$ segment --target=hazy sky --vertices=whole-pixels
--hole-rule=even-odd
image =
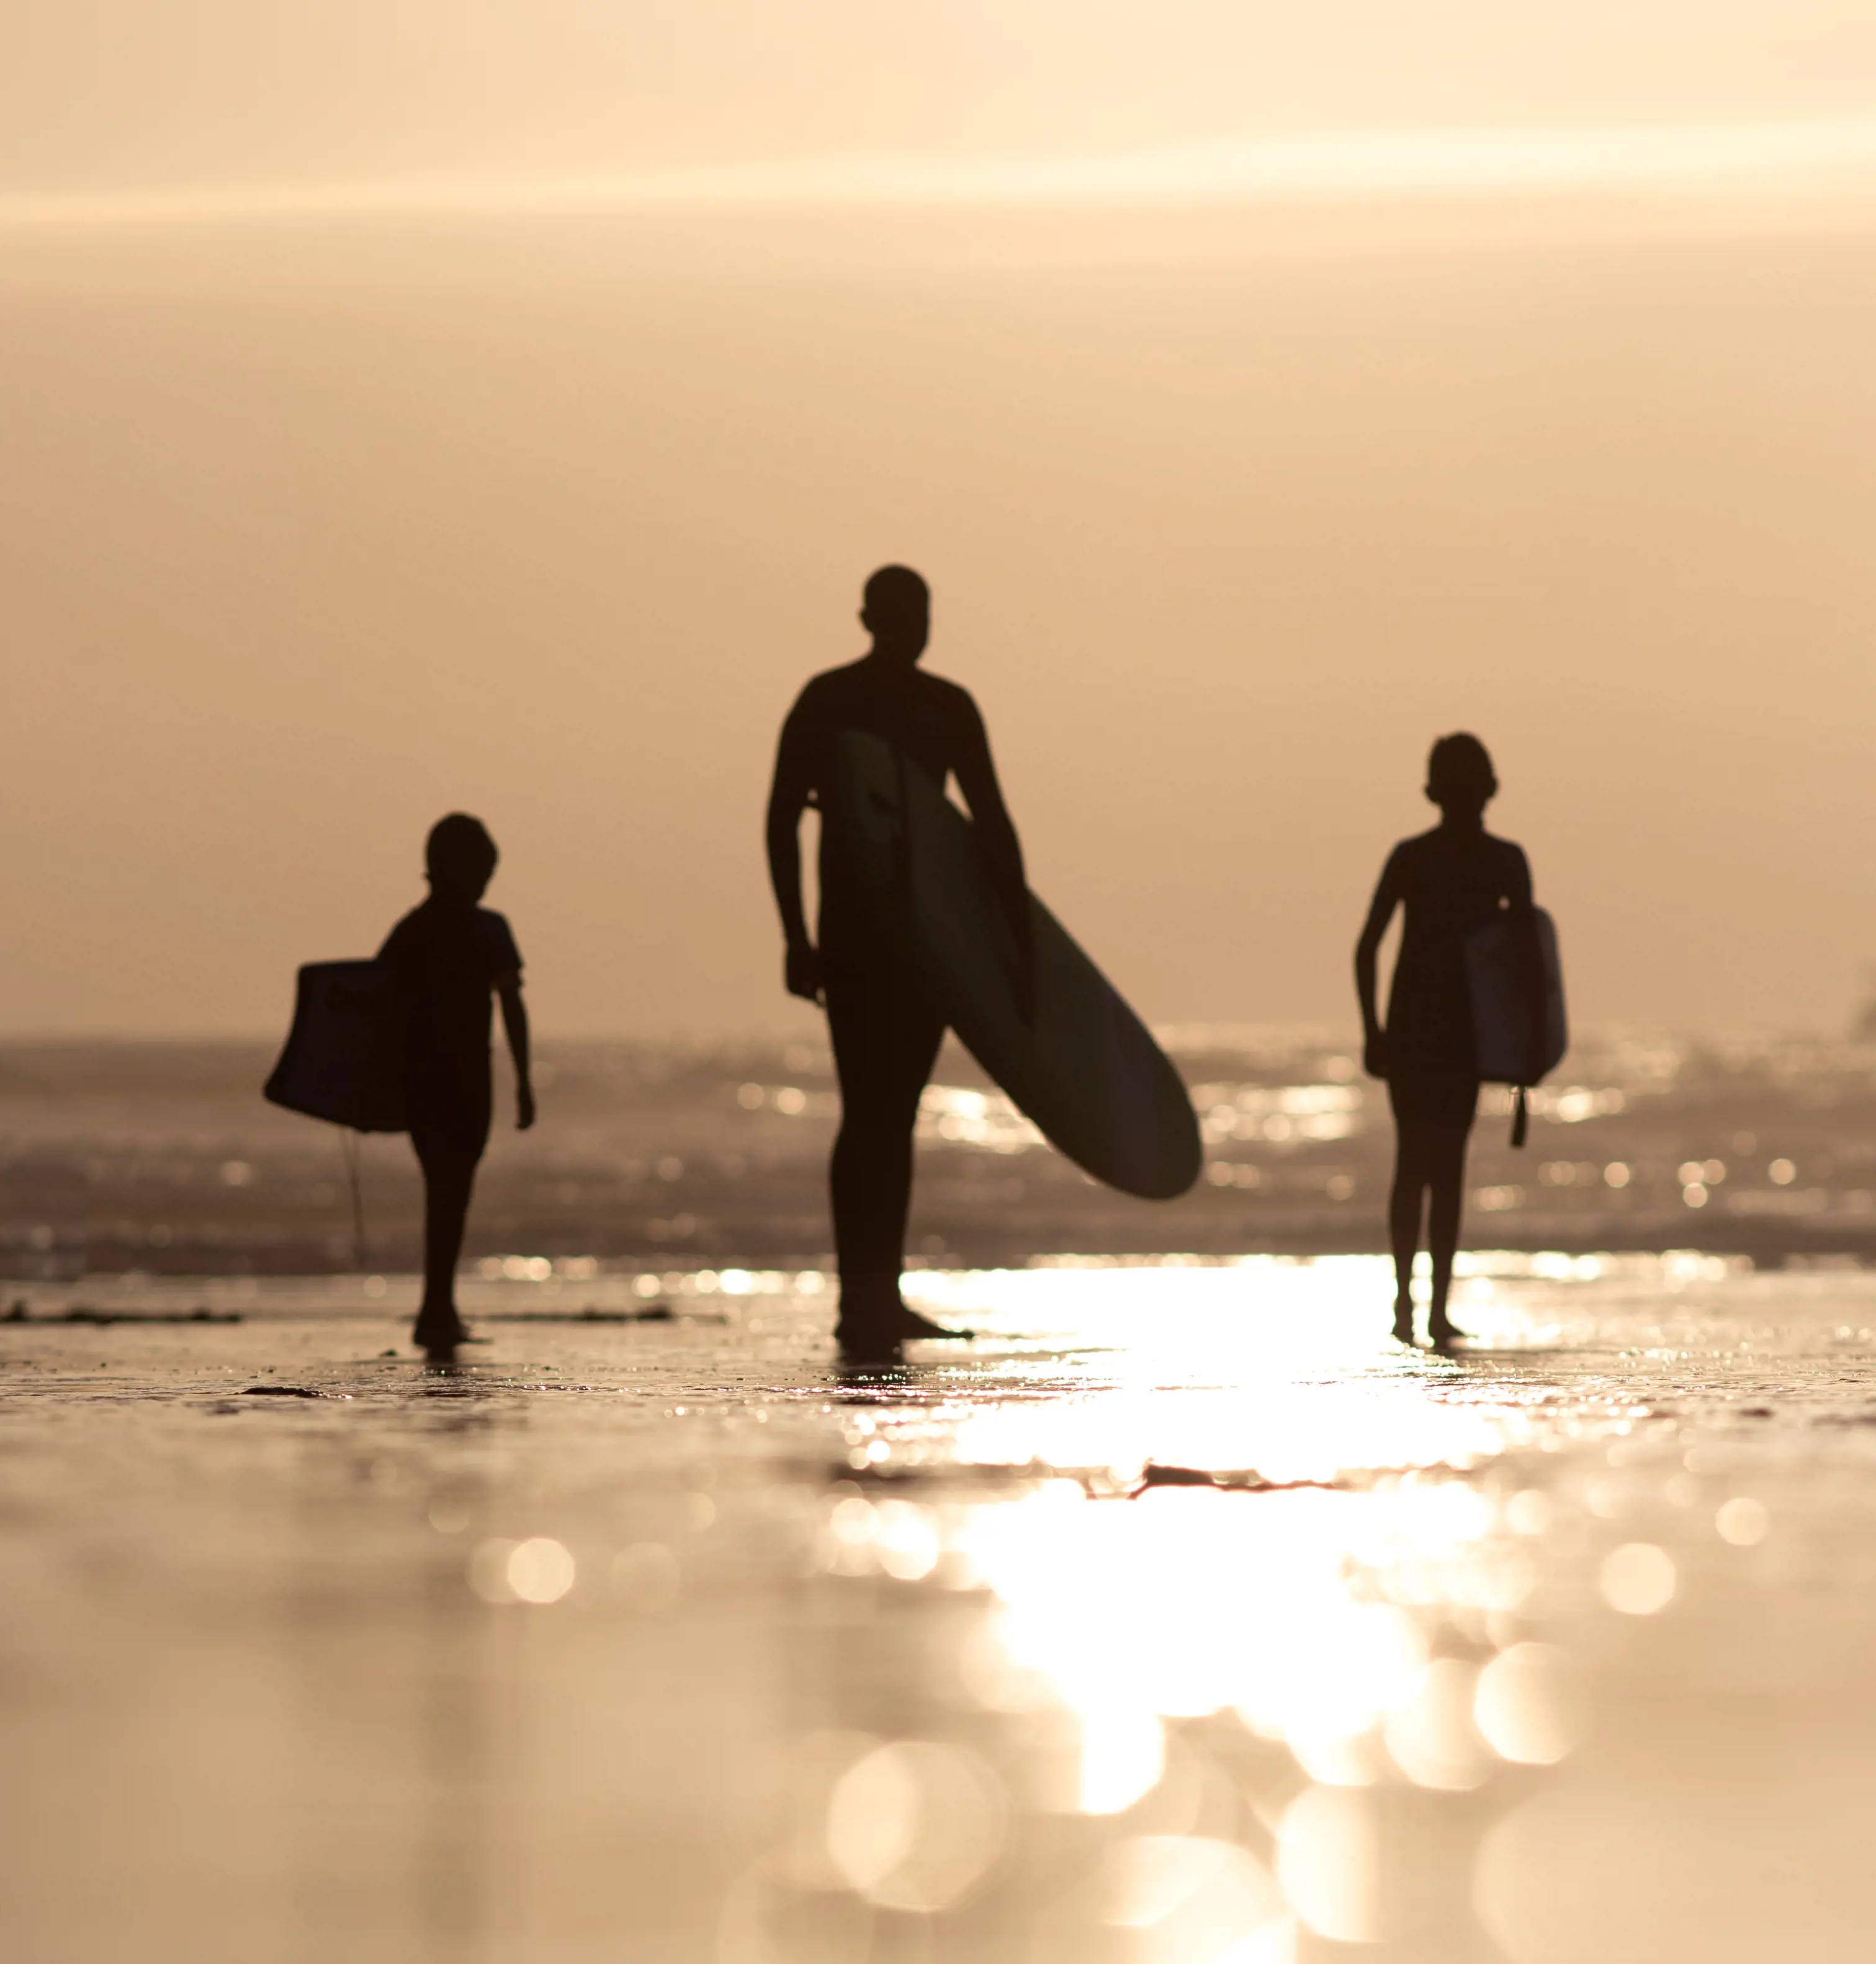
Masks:
[[[12,9],[0,53],[0,172],[11,187],[36,190],[413,172],[566,169],[964,149],[1050,154],[1285,131],[1757,120],[1855,115],[1870,111],[1876,16],[1853,0],[63,0],[59,6]]]
[[[1387,846],[1431,816],[1416,793],[1429,738],[1471,727],[1499,759],[1502,829],[1525,842],[1560,926],[1580,1019],[1837,1022],[1876,954],[1874,684],[1876,463],[1876,14],[1826,5],[967,4],[169,5],[42,8],[0,47],[0,606],[12,656],[1,794],[6,1031],[274,1032],[300,960],[367,952],[415,897],[423,828],[455,805],[488,819],[544,1028],[576,1033],[789,1025],[758,836],[774,727],[807,672],[858,651],[857,586],[885,557],[920,564],[937,589],[933,663],[983,702],[1037,886],[1152,1019],[1352,1020],[1348,950]]]

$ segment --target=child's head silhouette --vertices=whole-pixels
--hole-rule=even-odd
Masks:
[[[1437,740],[1430,750],[1425,795],[1447,815],[1477,818],[1499,788],[1490,756],[1482,742],[1468,733],[1456,733]]]
[[[479,820],[464,814],[451,813],[434,825],[426,842],[426,869],[433,891],[441,897],[473,901],[479,899],[492,878],[499,855],[493,840]]]

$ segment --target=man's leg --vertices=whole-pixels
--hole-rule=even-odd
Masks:
[[[829,975],[825,992],[842,1103],[842,1123],[830,1164],[830,1192],[841,1282],[840,1335],[844,1345],[889,1344],[903,1334],[900,1281],[912,1176],[913,1134],[920,1098],[941,1041],[944,1025],[913,977],[883,965],[879,971]]]

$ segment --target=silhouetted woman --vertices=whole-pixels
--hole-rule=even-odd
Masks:
[[[1460,1224],[1466,1150],[1480,1088],[1466,958],[1467,939],[1505,910],[1531,926],[1525,967],[1534,981],[1538,957],[1529,868],[1522,849],[1484,830],[1483,808],[1499,788],[1487,751],[1477,737],[1461,733],[1440,738],[1431,749],[1425,794],[1442,812],[1438,827],[1397,845],[1386,863],[1355,952],[1356,977],[1364,1022],[1366,1070],[1387,1081],[1397,1132],[1397,1166],[1390,1206],[1390,1228],[1397,1285],[1393,1333],[1403,1343],[1414,1340],[1411,1279],[1425,1204],[1432,1272],[1428,1337],[1438,1347],[1455,1334],[1446,1308]],[[1380,943],[1397,906],[1405,913],[1384,1029],[1377,1016],[1377,970]],[[1534,990],[1532,1081],[1535,1080],[1540,1000]]]

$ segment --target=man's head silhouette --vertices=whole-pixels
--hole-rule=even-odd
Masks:
[[[916,663],[928,643],[930,624],[930,592],[925,580],[912,568],[890,563],[876,570],[865,583],[860,618],[873,637],[874,653]]]
[[[1438,739],[1429,753],[1425,796],[1449,816],[1477,818],[1499,788],[1490,755],[1480,740],[1468,733],[1457,733]]]
[[[490,836],[479,819],[456,812],[442,817],[431,829],[426,843],[426,870],[434,893],[441,897],[473,902],[479,900],[492,876],[499,855]]]

